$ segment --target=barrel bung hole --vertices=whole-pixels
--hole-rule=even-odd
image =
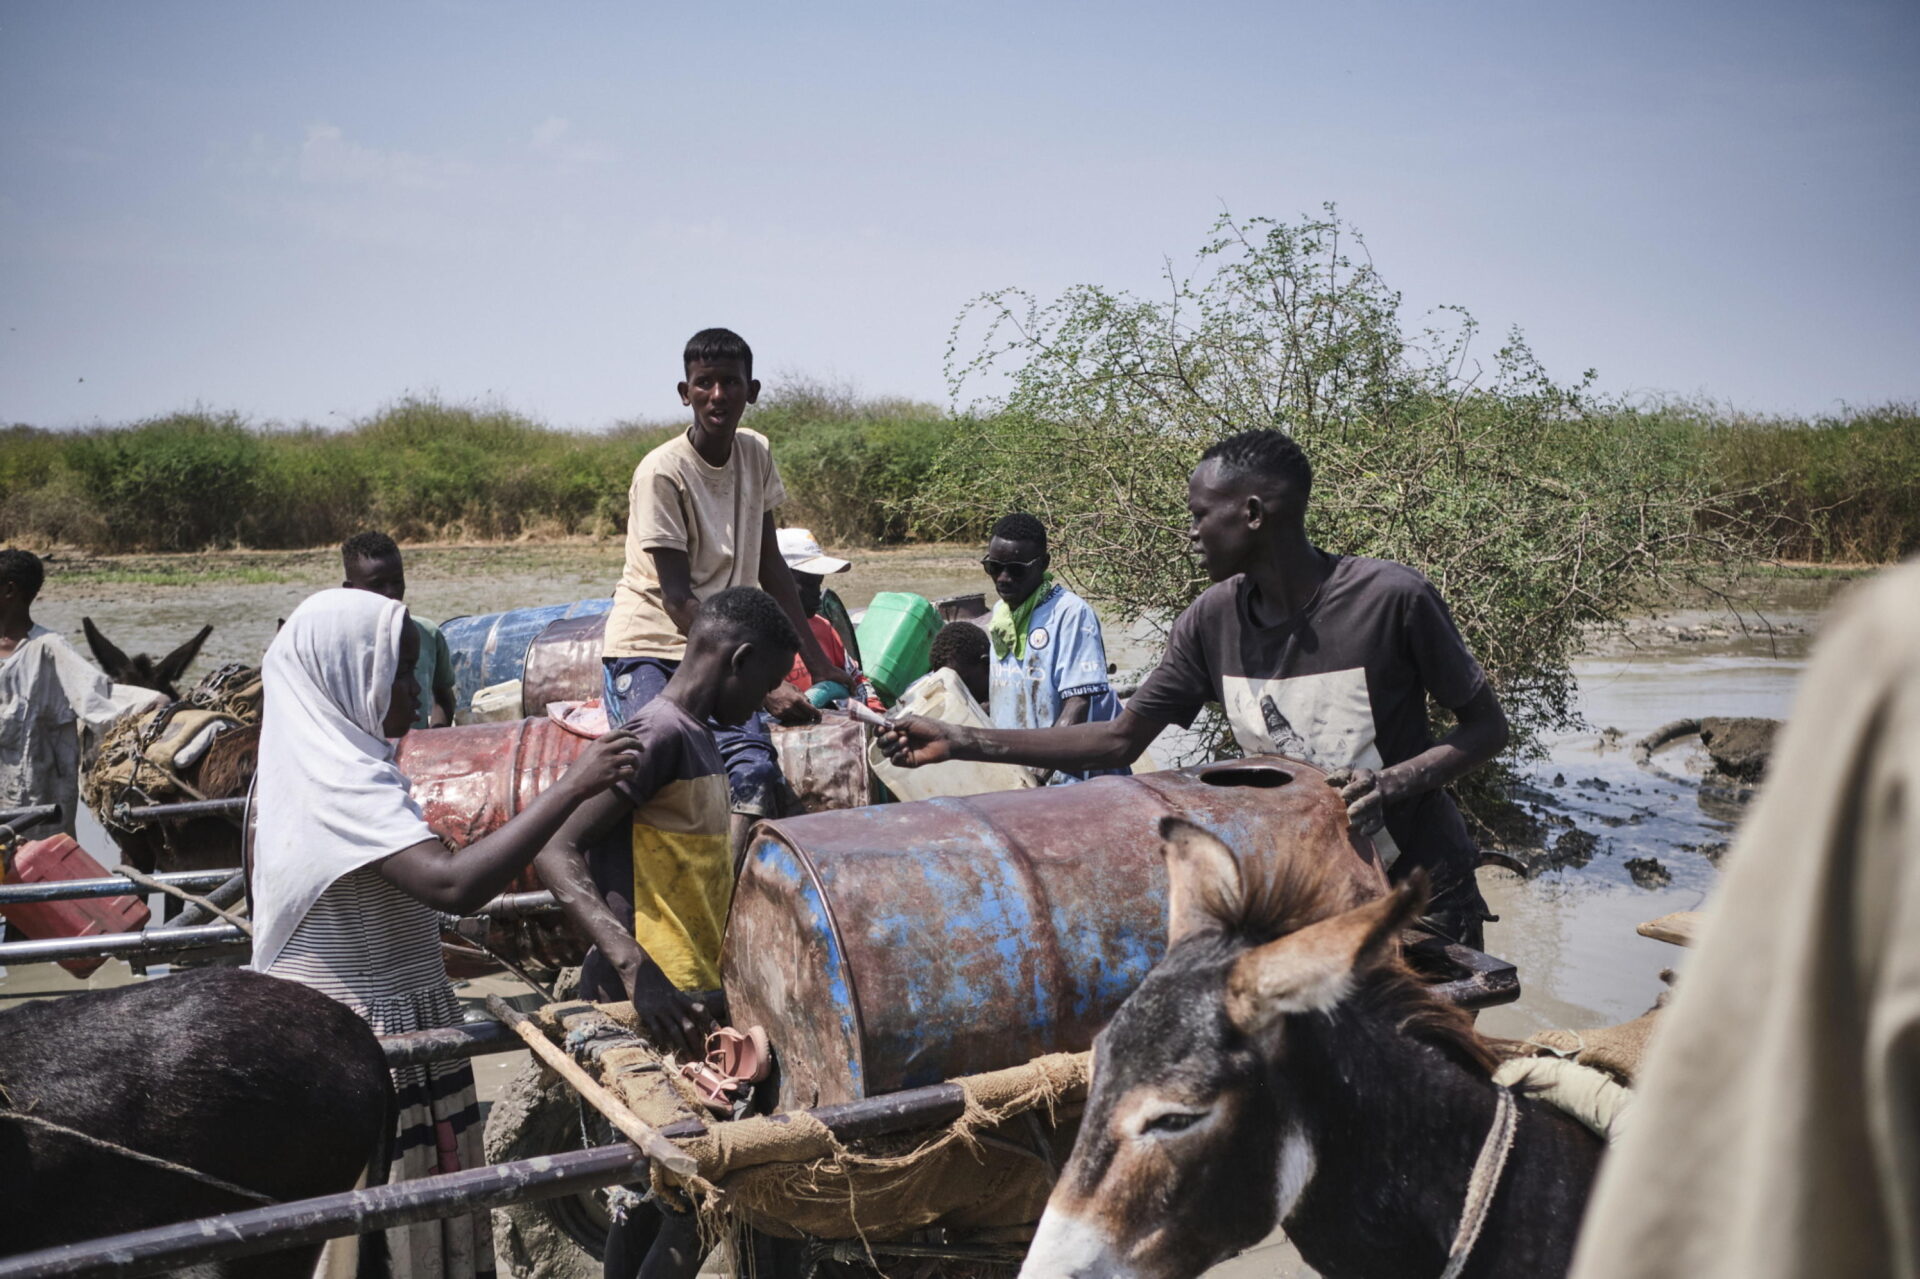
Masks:
[[[1208,785],[1223,787],[1273,789],[1289,785],[1294,779],[1294,773],[1272,765],[1225,765],[1203,771],[1199,778]]]

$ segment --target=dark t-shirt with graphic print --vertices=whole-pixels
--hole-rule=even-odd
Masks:
[[[1164,658],[1126,705],[1144,719],[1188,725],[1208,702],[1220,702],[1243,752],[1291,755],[1329,770],[1343,766],[1378,770],[1418,755],[1433,745],[1427,698],[1449,708],[1460,708],[1485,686],[1485,675],[1466,647],[1442,598],[1423,575],[1399,562],[1319,553],[1330,571],[1309,603],[1276,627],[1256,624],[1249,608],[1252,585],[1241,575],[1212,586],[1175,622]],[[1376,842],[1396,881],[1416,867],[1427,868],[1438,889],[1453,883],[1476,864],[1476,848],[1451,797],[1437,790],[1390,810]]]

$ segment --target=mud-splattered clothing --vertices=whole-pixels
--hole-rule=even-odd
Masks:
[[[0,807],[24,807],[55,803],[61,807],[60,821],[40,823],[19,832],[23,839],[45,838],[56,833],[74,834],[80,795],[81,760],[85,741],[103,732],[119,714],[107,677],[49,628],[34,624],[18,647],[0,663]]]
[[[1117,719],[1121,705],[1111,689],[1099,618],[1085,600],[1057,583],[1039,589],[1049,592],[1033,609],[1025,625],[1025,655],[995,652],[990,661],[989,710],[994,727],[1004,729],[1033,729],[1053,727],[1067,698],[1086,695],[1090,702],[1086,723]],[[1126,768],[1104,772],[1054,774],[1054,782],[1079,781],[1091,776],[1129,775]]]
[[[726,764],[710,730],[670,699],[659,696],[624,722],[640,741],[639,772],[619,788],[635,806],[629,831],[589,852],[588,863],[598,889],[611,908],[630,922],[635,939],[677,989],[702,992],[720,987],[720,950],[733,887]],[[617,975],[596,950],[589,953],[581,980],[585,989],[623,1000]]]
[[[686,640],[665,610],[661,586],[650,551],[668,549],[686,552],[693,596],[700,601],[733,586],[758,586],[765,515],[787,499],[766,438],[753,430],[737,429],[727,464],[715,468],[700,455],[686,432],[654,448],[637,465],[630,488],[624,572],[615,588],[603,649],[604,657],[652,657],[678,661],[684,655]]]
[[[1322,554],[1328,575],[1310,601],[1275,627],[1257,624],[1250,610],[1251,583],[1239,575],[1211,587],[1175,622],[1164,657],[1127,705],[1135,714],[1156,722],[1189,725],[1207,702],[1220,702],[1243,752],[1291,755],[1325,769],[1347,766],[1377,770],[1414,757],[1433,746],[1427,698],[1447,708],[1460,708],[1485,687],[1485,675],[1469,651],[1437,590],[1416,570],[1392,561]],[[1442,789],[1390,809],[1375,841],[1395,880],[1425,866],[1441,889],[1470,878],[1478,853],[1455,804]]]

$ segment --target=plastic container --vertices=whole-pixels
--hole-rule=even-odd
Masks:
[[[523,707],[524,696],[522,680],[515,679],[480,689],[474,695],[469,706],[460,712],[459,723],[466,724],[512,721],[524,718]]]
[[[841,1102],[1023,1063],[1047,1052],[1083,1050],[1165,951],[1166,889],[1157,824],[1172,812],[1212,830],[1243,858],[1305,859],[1323,867],[1346,906],[1385,892],[1386,880],[1370,842],[1349,832],[1344,806],[1319,769],[1276,757],[1258,757],[1143,777],[1104,777],[1073,785],[853,809],[763,822],[756,827],[730,909],[722,966],[733,1021],[765,1026],[780,1060],[782,1110]]]
[[[1032,788],[1036,782],[1030,769],[1011,764],[955,760],[908,770],[892,763],[876,743],[868,748],[867,760],[873,772],[898,799],[908,802],[945,797],[963,797],[993,792]],[[916,681],[899,701],[899,706],[914,714],[952,724],[990,729],[991,721],[954,671],[942,668]]]
[[[37,903],[18,903],[0,907],[8,925],[30,939],[41,940],[129,932],[143,928],[151,916],[148,908],[138,897],[130,896]],[[21,884],[101,878],[111,873],[68,836],[64,834],[22,844],[16,852],[10,882]],[[61,960],[60,965],[75,976],[86,978],[105,962],[104,955]]]
[[[942,625],[939,611],[923,596],[902,592],[882,592],[871,601],[858,626],[858,646],[863,658],[863,670],[890,704],[899,698],[913,682],[929,671],[931,641]]]

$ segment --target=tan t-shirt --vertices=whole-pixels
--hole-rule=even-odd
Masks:
[[[729,463],[719,468],[706,463],[685,433],[653,449],[637,466],[630,489],[625,564],[607,623],[603,653],[607,657],[654,657],[679,661],[686,644],[664,607],[660,584],[649,549],[679,549],[688,553],[692,591],[698,601],[733,586],[758,585],[762,535],[766,514],[787,499],[765,436],[744,428],[737,430]]]

